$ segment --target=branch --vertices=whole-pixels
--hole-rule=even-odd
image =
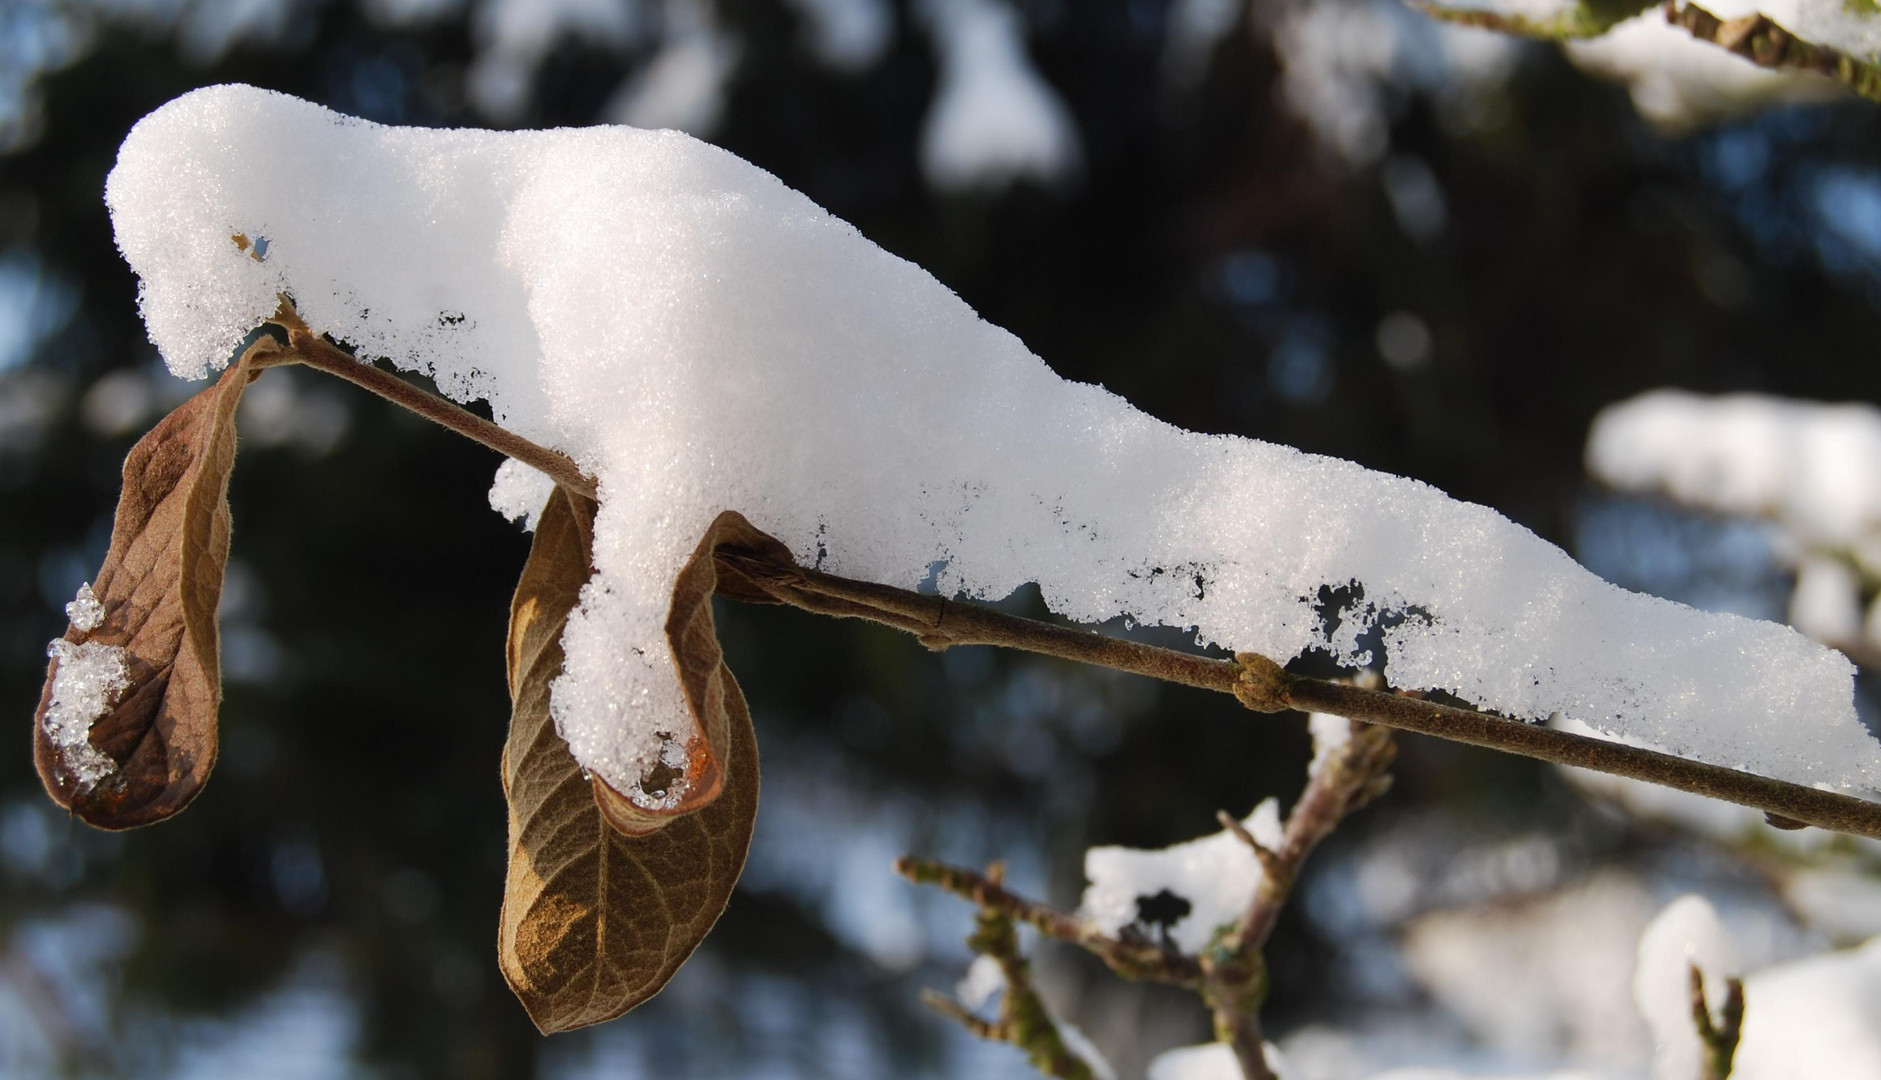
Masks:
[[[1643,781],[1763,810],[1775,825],[1799,823],[1881,840],[1881,804],[1697,761],[1432,702],[1394,692],[1365,689],[1287,673],[1271,659],[1254,653],[1238,653],[1234,660],[1215,659],[1052,624],[890,586],[858,581],[723,549],[719,555],[781,602],[830,616],[864,618],[914,634],[931,649],[974,644],[1015,648],[1233,695],[1254,712],[1314,711]],[[488,447],[538,469],[568,488],[592,496],[596,485],[570,457],[538,445],[350,355],[311,332],[286,303],[272,321],[287,330],[290,350],[299,362],[353,382]]]
[[[1653,6],[1654,0],[1585,0],[1566,12],[1543,18],[1482,8],[1452,6],[1430,0],[1410,0],[1409,6],[1436,21],[1494,31],[1515,36],[1557,41],[1586,39],[1600,36],[1622,21],[1637,15]]]
[[[1663,753],[1428,701],[1399,692],[1367,689],[1288,673],[1266,656],[1241,652],[1234,660],[1214,659],[1052,624],[908,590],[847,579],[812,569],[777,563],[738,552],[723,552],[719,555],[781,602],[824,614],[868,619],[912,633],[932,649],[959,645],[997,645],[1093,664],[1231,695],[1258,713],[1295,709],[1318,712],[1648,782],[1759,809],[1782,820],[1881,839],[1881,804]]]
[[[1667,0],[1665,11],[1668,23],[1683,29],[1699,40],[1709,42],[1771,70],[1800,71],[1825,77],[1871,101],[1881,101],[1881,66],[1832,47],[1803,40],[1759,12],[1726,20],[1695,4],[1679,4],[1674,0]]]
[[[1195,961],[1151,942],[1113,938],[1101,932],[1083,918],[1014,894],[992,877],[934,860],[904,857],[896,861],[895,871],[915,884],[931,885],[966,899],[985,912],[998,912],[1002,917],[1031,925],[1046,937],[1076,945],[1092,953],[1118,974],[1133,980],[1158,982],[1188,989],[1200,988],[1202,974]]]
[[[1346,741],[1316,764],[1306,788],[1290,812],[1279,848],[1268,849],[1227,812],[1218,812],[1218,819],[1255,854],[1263,869],[1262,878],[1237,926],[1212,942],[1201,958],[1204,981],[1202,992],[1211,1009],[1218,1040],[1228,1044],[1247,1080],[1272,1080],[1273,1074],[1265,1059],[1260,1013],[1269,986],[1263,952],[1309,853],[1349,815],[1389,788],[1389,768],[1396,755],[1391,730],[1353,721]]]
[[[1692,1015],[1704,1052],[1700,1080],[1728,1080],[1733,1068],[1735,1051],[1739,1042],[1745,1006],[1742,982],[1737,978],[1726,979],[1727,991],[1719,1019],[1714,1023],[1706,998],[1702,973],[1696,963],[1688,966]]]
[[[1662,5],[1668,24],[1767,69],[1808,73],[1824,77],[1869,100],[1881,101],[1881,65],[1833,47],[1804,40],[1759,12],[1724,20],[1700,5],[1668,0]],[[1457,7],[1428,0],[1409,0],[1410,6],[1434,20],[1541,40],[1581,40],[1600,36],[1625,19],[1652,8],[1652,0],[1586,0],[1563,14],[1541,18],[1481,8]]]
[[[975,954],[990,957],[998,964],[1005,981],[997,1022],[984,1021],[954,1001],[931,991],[922,994],[922,1000],[936,1011],[963,1024],[972,1033],[984,1039],[1009,1043],[1025,1052],[1031,1064],[1045,1075],[1070,1080],[1095,1080],[1091,1066],[1067,1047],[1054,1017],[1032,983],[1029,962],[1021,952],[1012,914],[1000,906],[982,904],[976,916],[976,929],[966,942]],[[996,862],[982,880],[994,888],[1000,888],[1002,869]]]
[[[288,346],[276,363],[297,362],[353,383],[487,447],[545,473],[562,486],[591,498],[597,498],[596,485],[570,457],[532,442],[346,352],[310,330],[286,299],[271,321],[287,332]]]

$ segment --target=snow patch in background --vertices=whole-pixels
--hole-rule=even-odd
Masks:
[[[803,21],[803,34],[812,54],[825,64],[840,71],[859,72],[874,66],[892,44],[895,28],[894,12],[886,0],[784,0]]]
[[[1274,30],[1275,51],[1283,69],[1283,96],[1295,113],[1307,122],[1331,157],[1355,168],[1376,163],[1388,150],[1393,98],[1412,91],[1431,93],[1446,124],[1466,130],[1481,121],[1490,99],[1513,71],[1526,42],[1498,33],[1437,22],[1393,0],[1325,0],[1288,7]]]
[[[930,185],[945,191],[1000,188],[1021,178],[1049,186],[1074,178],[1082,169],[1082,147],[1069,109],[1037,71],[1026,51],[1023,19],[1005,0],[928,0],[920,5],[921,16],[933,36],[940,69],[938,85],[922,134],[921,163]]]
[[[604,119],[637,127],[677,129],[703,138],[713,133],[722,119],[726,103],[726,87],[743,50],[737,40],[719,28],[709,6],[685,0],[668,0],[664,7],[664,34],[660,48],[649,61],[623,84],[604,112]]]
[[[1167,891],[1188,905],[1181,915],[1166,922],[1167,939],[1188,956],[1199,955],[1219,927],[1236,922],[1248,907],[1264,874],[1254,853],[1236,836],[1224,829],[1208,836],[1155,851],[1112,846],[1093,847],[1086,852],[1084,864],[1088,884],[1077,912],[1103,933],[1115,937],[1140,918],[1140,901],[1152,901]],[[1269,798],[1258,805],[1243,823],[1256,840],[1270,849],[1282,847],[1283,833],[1276,799]]]

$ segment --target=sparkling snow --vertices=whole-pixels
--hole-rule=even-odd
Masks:
[[[75,599],[65,605],[65,612],[72,626],[82,632],[89,632],[95,629],[102,623],[105,613],[103,605],[96,597],[89,581],[80,585]]]
[[[127,138],[106,189],[121,250],[139,275],[145,323],[174,373],[198,379],[219,366],[288,291],[311,326],[433,378],[456,399],[487,398],[499,424],[571,455],[599,479],[595,576],[564,636],[568,667],[553,689],[553,715],[579,761],[631,796],[686,720],[663,629],[673,578],[716,513],[733,508],[827,571],[913,589],[933,578],[941,593],[993,599],[1034,581],[1054,611],[1087,623],[1117,617],[1193,629],[1198,640],[1287,659],[1318,646],[1405,689],[1442,689],[1522,719],[1564,714],[1701,758],[1807,782],[1871,783],[1881,776],[1881,748],[1855,721],[1849,663],[1785,627],[1696,611],[1610,587],[1507,519],[1416,482],[1249,439],[1188,433],[1149,417],[1100,387],[1067,382],[919,268],[888,254],[758,168],[682,134],[615,128],[505,133],[384,128],[250,87],[196,90],[143,119]],[[1322,587],[1364,587],[1331,630],[1318,608]],[[229,239],[238,232],[270,241],[265,262],[245,257]],[[1360,645],[1361,633],[1384,619],[1382,657]]]
[[[92,746],[88,737],[93,723],[106,713],[129,684],[129,672],[125,648],[93,642],[75,643],[56,638],[48,644],[47,655],[57,662],[49,704],[42,722],[51,742],[59,748],[64,769],[84,792],[115,771],[115,762]]]

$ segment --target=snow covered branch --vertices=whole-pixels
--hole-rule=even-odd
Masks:
[[[1215,659],[1017,616],[935,595],[847,578],[735,548],[716,557],[762,588],[769,599],[830,616],[862,618],[910,633],[936,651],[958,645],[989,645],[1023,650],[1233,695],[1253,711],[1273,712],[1291,708],[1323,713],[1662,785],[1763,810],[1777,824],[1801,824],[1881,839],[1881,804],[1616,742],[1553,729],[1426,700],[1421,695],[1372,689],[1291,674],[1260,653],[1240,653],[1233,660]],[[291,352],[273,364],[293,360],[352,381],[400,405],[554,477],[558,483],[586,494],[594,484],[571,459],[501,428],[448,401],[352,357],[307,329],[290,307],[275,318],[290,336]]]
[[[988,972],[975,982],[988,983],[969,996],[979,1001],[960,1002],[930,990],[922,995],[924,1003],[957,1022],[982,1039],[1009,1043],[1026,1053],[1028,1059],[1043,1075],[1071,1080],[1099,1080],[1099,1073],[1085,1057],[1076,1052],[1056,1016],[1038,993],[1030,974],[1030,963],[1022,952],[1012,913],[997,903],[982,903],[975,917],[975,930],[966,941],[977,957],[975,974]],[[1000,994],[997,1021],[986,1021],[970,1011],[995,992]],[[989,867],[983,881],[997,889],[1003,880],[1003,867],[996,863]]]
[[[1691,36],[1772,71],[1801,72],[1824,77],[1869,100],[1881,101],[1881,64],[1826,40],[1811,40],[1758,11],[1733,17],[1721,17],[1701,5],[1670,0],[1661,5],[1666,23],[1687,32]],[[1629,0],[1610,2],[1587,0],[1538,14],[1525,10],[1503,10],[1493,7],[1461,7],[1429,0],[1413,0],[1412,7],[1439,21],[1525,37],[1559,41],[1587,40],[1605,35],[1621,23],[1653,9],[1654,3]],[[1848,20],[1860,15],[1856,4],[1845,5]]]
[[[1881,101],[1881,66],[1834,47],[1805,40],[1759,12],[1732,18],[1721,18],[1697,4],[1668,2],[1665,6],[1668,21],[1699,40],[1712,43],[1767,69],[1805,72],[1826,77],[1868,100]]]
[[[1126,978],[1160,982],[1194,991],[1209,1008],[1218,1044],[1231,1054],[1244,1080],[1276,1080],[1262,1028],[1261,1011],[1271,988],[1264,950],[1309,854],[1347,816],[1387,790],[1395,748],[1390,730],[1320,715],[1313,718],[1316,751],[1305,788],[1282,827],[1270,798],[1244,823],[1221,811],[1224,834],[1157,853],[1102,848],[1087,854],[1086,874],[1094,882],[1077,913],[1067,913],[1008,892],[995,871],[985,875],[928,860],[900,859],[896,870],[916,883],[934,885],[974,902],[980,929],[970,941],[976,953],[997,958],[1004,969],[1016,953],[1016,939],[998,937],[999,926],[1009,935],[1013,920],[1027,922],[1048,937],[1083,947]],[[1027,1047],[1003,1006],[1001,1025],[989,1025],[949,1002],[946,1011],[982,1035]],[[1177,914],[1154,940],[1142,928],[1156,897],[1175,898]],[[1040,1015],[1050,1016],[1020,969],[1007,972],[1010,986],[1023,986]],[[1251,857],[1260,868],[1245,874],[1229,871]],[[1199,872],[1208,882],[1180,880]],[[1042,1054],[1028,1048],[1036,1065]]]

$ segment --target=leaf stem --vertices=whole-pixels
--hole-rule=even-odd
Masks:
[[[539,445],[346,352],[311,331],[290,309],[283,309],[272,320],[288,332],[288,353],[302,365],[342,378],[491,449],[541,471],[562,486],[590,498],[598,498],[595,482],[568,456]]]

